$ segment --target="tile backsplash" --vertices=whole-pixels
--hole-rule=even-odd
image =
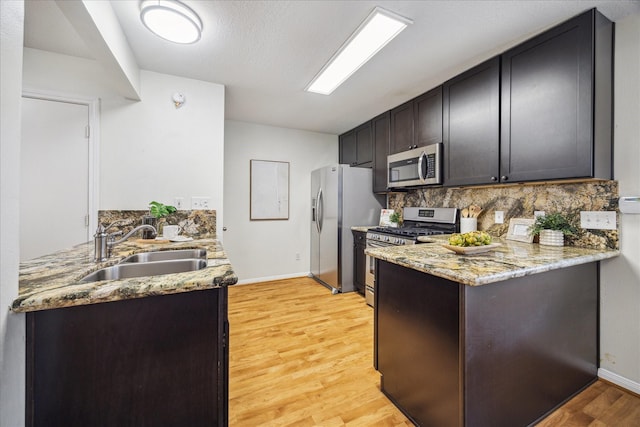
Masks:
[[[557,212],[572,215],[577,215],[579,224],[579,211],[618,211],[618,181],[587,181],[567,183],[543,183],[482,187],[446,188],[424,188],[389,194],[388,199],[389,208],[402,212],[404,206],[427,207],[455,207],[461,209],[473,204],[481,206],[483,210],[478,219],[478,229],[487,231],[494,236],[506,236],[510,218],[533,218],[534,211]],[[591,230],[579,229],[578,235],[567,238],[567,245],[605,249],[619,249],[618,238],[619,228],[615,230]],[[494,211],[504,211],[504,224],[494,224]],[[620,220],[616,214],[618,225]]]
[[[179,210],[168,216],[159,220],[158,228],[162,229],[163,224],[175,224],[181,227],[181,234],[189,237],[198,238],[216,238],[216,210]],[[114,227],[126,233],[142,223],[142,219],[144,215],[148,214],[148,210],[100,210],[98,213],[98,221],[103,224],[110,224],[116,221],[122,221],[122,223]]]

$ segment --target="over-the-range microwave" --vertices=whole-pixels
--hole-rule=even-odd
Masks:
[[[442,143],[437,143],[387,156],[388,176],[388,189],[416,186],[442,184],[442,156],[443,152]]]

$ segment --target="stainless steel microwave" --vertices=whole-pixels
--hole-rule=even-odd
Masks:
[[[442,156],[443,152],[442,143],[437,143],[394,154],[388,156],[387,160],[388,172],[388,188],[400,188],[405,187],[442,184]]]

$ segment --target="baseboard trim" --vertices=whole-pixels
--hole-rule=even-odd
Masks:
[[[612,372],[602,368],[598,368],[598,377],[602,379],[612,383],[633,393],[640,396],[640,383],[630,380],[624,377]]]
[[[309,277],[309,272],[301,272],[299,273],[295,273],[283,275],[271,276],[239,280],[236,285],[253,284],[251,283],[265,282],[277,280],[296,278],[303,277]]]

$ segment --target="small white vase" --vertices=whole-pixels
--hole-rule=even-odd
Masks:
[[[561,231],[555,230],[541,230],[539,236],[539,242],[541,245],[554,246],[564,246],[564,235]]]
[[[477,231],[477,218],[473,217],[469,217],[465,218],[460,218],[460,233],[465,233],[473,231]]]

